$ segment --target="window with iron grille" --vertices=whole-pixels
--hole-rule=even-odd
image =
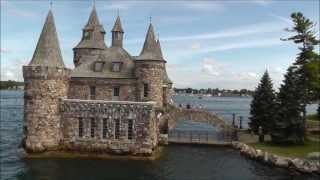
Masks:
[[[95,136],[95,134],[96,122],[94,118],[91,118],[90,121],[91,126],[90,127],[90,132],[91,138],[94,138]]]
[[[149,89],[148,84],[146,83],[144,83],[144,97],[148,97]]]
[[[95,100],[96,96],[96,87],[94,86],[90,86],[90,99]]]
[[[128,119],[128,138],[129,140],[133,139],[133,119]]]
[[[102,135],[103,139],[106,139],[107,137],[107,119],[105,118],[103,119],[102,128]]]
[[[115,119],[115,139],[119,139],[120,137],[120,120],[119,119]]]
[[[83,119],[81,118],[79,118],[78,123],[79,127],[78,125],[78,135],[79,137],[83,137]]]

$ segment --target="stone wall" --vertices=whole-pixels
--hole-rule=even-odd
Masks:
[[[70,86],[68,96],[69,99],[82,99],[86,100],[90,99],[90,86],[95,86],[96,88],[96,95],[95,99],[98,100],[112,100],[112,96],[113,88],[116,87],[120,87],[120,93],[119,100],[122,101],[136,101],[137,99],[136,84],[136,80],[134,79],[106,79],[86,78],[72,78],[70,82]]]
[[[158,143],[157,124],[155,116],[155,102],[139,102],[117,101],[87,100],[82,100],[66,99],[61,102],[63,142],[63,147],[67,150],[74,151],[97,152],[105,153],[106,152],[120,154],[129,154],[148,155],[152,154]],[[133,119],[133,134],[132,139],[128,139],[128,123],[129,119]],[[115,125],[116,119],[120,119],[120,135],[118,139],[115,136]],[[91,127],[90,122],[92,118],[95,119],[96,124],[95,131],[95,136],[91,138]],[[103,124],[103,119],[107,119],[107,138],[103,138],[102,132]],[[83,137],[79,137],[79,119],[81,118],[83,122]]]
[[[160,61],[149,61],[137,60],[136,62],[135,73],[137,78],[138,76],[138,86],[137,84],[138,100],[141,101],[154,101],[157,103],[157,107],[162,107],[163,105],[163,86],[162,88],[163,83],[164,69],[164,63],[166,62]],[[144,97],[144,83],[147,83],[149,86],[149,90],[148,97]]]
[[[32,152],[39,152],[58,148],[61,137],[60,125],[59,98],[66,97],[68,88],[68,76],[70,72],[68,69],[50,67],[32,66],[23,66],[23,73],[25,84],[24,118],[24,123],[25,145],[27,151]]]

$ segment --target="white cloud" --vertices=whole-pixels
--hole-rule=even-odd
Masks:
[[[201,44],[199,42],[195,42],[191,44],[191,49],[193,50],[197,50],[201,48]]]
[[[5,48],[1,48],[0,51],[1,54],[7,53],[11,53],[12,51],[9,49]]]
[[[283,22],[287,23],[288,24],[292,24],[292,20],[288,18],[284,17],[283,17],[272,13],[268,15],[282,21]]]
[[[167,41],[180,41],[199,40],[207,40],[211,39],[228,38],[232,38],[236,37],[245,36],[256,34],[260,34],[270,32],[283,31],[283,28],[286,27],[283,23],[276,22],[268,22],[264,23],[259,23],[253,24],[227,29],[217,32],[203,33],[199,33],[195,35],[178,36],[168,37],[162,37],[161,40],[162,42]],[[135,43],[141,41],[143,41],[143,39],[130,39],[125,42],[129,44]]]
[[[251,0],[251,2],[261,6],[267,6],[273,3],[273,0]]]
[[[277,38],[273,38],[275,39],[262,39],[258,40],[241,42],[235,43],[223,44],[218,46],[206,48],[199,49],[198,51],[188,52],[191,53],[206,53],[213,52],[230,50],[235,49],[250,48],[265,47],[269,46],[278,45],[284,44],[284,42]]]
[[[214,76],[218,76],[221,75],[222,70],[223,72],[224,65],[223,65],[219,63],[213,59],[209,58],[204,58],[201,62],[201,72],[205,73],[206,74]]]
[[[259,76],[257,76],[259,75],[253,72],[244,72],[242,73],[238,73],[236,77],[237,77],[241,80],[254,80],[258,79]]]

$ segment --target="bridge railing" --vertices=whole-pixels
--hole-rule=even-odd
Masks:
[[[212,144],[227,143],[232,141],[237,140],[237,132],[235,131],[210,131],[196,130],[198,131],[192,130],[171,130],[168,132],[169,142],[193,143],[210,144]]]

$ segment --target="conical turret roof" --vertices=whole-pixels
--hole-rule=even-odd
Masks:
[[[88,48],[101,49],[105,49],[106,47],[104,40],[104,37],[105,31],[102,25],[100,24],[96,10],[95,5],[94,5],[90,14],[88,21],[83,30],[84,30],[85,33],[90,34],[88,37],[82,38],[82,39],[77,45],[74,49]]]
[[[122,32],[123,33],[124,32],[122,28],[121,21],[119,16],[117,16],[117,18],[115,22],[114,26],[112,30],[114,32]]]
[[[53,15],[51,9],[48,14],[44,25],[39,39],[34,53],[31,62],[28,64],[31,66],[39,66],[60,67],[65,67],[62,57],[57,34]]]
[[[144,45],[139,57],[136,59],[141,60],[163,60],[162,53],[161,55],[161,50],[159,50],[159,46],[156,41],[155,36],[153,25],[150,23],[147,34],[145,40]]]

